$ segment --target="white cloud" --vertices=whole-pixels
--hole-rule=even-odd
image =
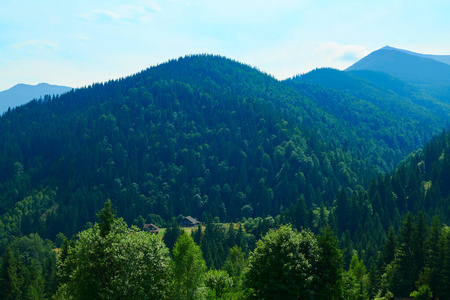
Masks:
[[[35,51],[56,50],[57,46],[57,44],[51,41],[47,40],[38,40],[33,39],[29,40],[23,41],[10,45],[11,48],[15,50],[22,50]]]
[[[328,67],[340,69],[344,69],[371,52],[363,46],[357,45],[347,45],[334,42],[322,42],[306,38],[302,33],[296,32],[292,32],[291,36],[286,38],[279,43],[260,49],[253,49],[249,52],[238,56],[238,60],[248,63],[254,66],[258,66],[261,70],[265,71],[279,79],[283,79],[297,75],[306,73],[316,68]]]
[[[338,63],[344,62],[346,63],[359,60],[370,52],[364,47],[359,45],[342,45],[335,42],[328,42],[326,43],[320,43],[316,49],[316,51],[320,53],[326,60],[331,62]]]
[[[151,20],[153,14],[162,12],[162,8],[155,3],[150,3],[142,5],[121,5],[111,9],[95,9],[87,13],[81,15],[82,18],[91,21],[113,21],[134,22],[138,21],[141,22],[145,22]]]
[[[150,6],[155,12],[162,12],[162,8],[158,5],[155,3],[151,3]]]
[[[112,11],[108,10],[103,10],[95,9],[85,14],[81,15],[81,17],[87,20],[94,21],[116,20],[120,19],[120,15]]]

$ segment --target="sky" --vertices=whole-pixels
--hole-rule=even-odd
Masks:
[[[375,1],[359,0],[342,1],[338,0],[220,0],[129,0],[125,1],[111,0],[68,0],[64,1],[48,0],[0,0],[0,92],[19,83],[36,84],[42,82],[73,87],[81,87],[131,75],[149,67],[186,55],[204,53],[222,55],[255,67],[281,80],[322,67],[344,69],[371,52],[387,45],[425,54],[450,54],[450,1],[379,0]]]

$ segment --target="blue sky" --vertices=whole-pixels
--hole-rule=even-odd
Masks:
[[[450,1],[423,1],[375,1],[277,0],[241,1],[190,0],[158,0],[98,1],[0,0],[0,90],[4,90],[18,83],[36,84],[41,82],[78,87],[127,76],[146,68],[188,54],[205,53],[220,54],[256,67],[280,79],[307,72],[318,67],[346,68],[367,54],[386,45],[427,54],[450,54]]]

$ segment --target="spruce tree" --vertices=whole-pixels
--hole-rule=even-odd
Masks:
[[[21,269],[21,264],[16,254],[8,247],[4,256],[0,271],[0,293],[1,299],[10,300],[22,299],[22,287],[23,281]]]
[[[343,272],[342,268],[343,262],[342,252],[338,247],[338,241],[328,225],[325,228],[318,237],[318,242],[320,259],[318,265],[318,274],[319,280],[317,292],[317,299],[338,299],[342,292],[342,278]]]
[[[112,209],[112,204],[110,199],[108,199],[100,213],[96,214],[101,222],[99,223],[100,231],[100,236],[105,237],[111,230],[112,225],[114,221],[115,215],[115,214]]]

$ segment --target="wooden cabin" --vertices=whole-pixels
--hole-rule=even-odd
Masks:
[[[200,224],[202,223],[198,221],[190,216],[188,216],[184,218],[179,222],[180,227],[189,227],[198,226],[196,225]]]
[[[152,224],[144,224],[144,231],[146,231],[151,233],[158,234],[160,230],[156,225]]]

